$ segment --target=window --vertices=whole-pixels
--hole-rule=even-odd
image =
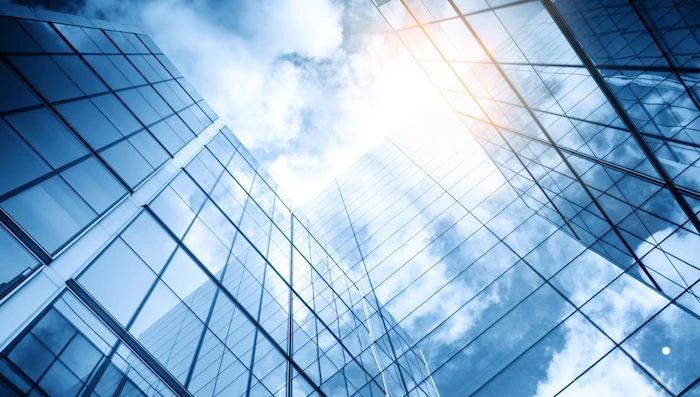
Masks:
[[[64,178],[97,213],[102,213],[114,204],[127,193],[126,189],[122,186],[112,174],[94,157],[91,157],[61,173]]]
[[[9,57],[10,61],[39,92],[50,101],[56,101],[74,98],[84,96],[78,88],[48,55],[34,55],[32,56],[17,56]]]
[[[147,126],[159,120],[160,118],[156,111],[153,108],[136,89],[132,89],[130,90],[122,91],[117,94],[122,101],[126,104],[143,124]]]
[[[144,300],[148,291],[155,280],[156,276],[128,245],[118,238],[92,263],[78,279],[79,283],[104,307],[112,314],[117,321],[125,326],[131,319],[140,303]]]
[[[2,40],[0,43],[0,52],[31,52],[40,53],[44,51],[39,46],[22,27],[18,24],[16,20],[10,18],[0,17],[0,37],[6,38],[11,36],[12,40]]]
[[[38,266],[39,262],[5,229],[0,226],[0,297],[4,296],[19,280],[28,275],[30,271]]]
[[[110,55],[109,58],[112,62],[122,73],[130,82],[134,86],[146,84],[146,81],[139,73],[129,62],[123,55]]]
[[[0,196],[10,191],[28,183],[50,172],[50,167],[4,122],[0,120],[0,140],[3,144],[0,147],[0,169],[7,170],[14,170],[14,172],[4,172],[0,174]]]
[[[129,81],[116,67],[109,59],[107,56],[101,55],[90,55],[84,57],[85,59],[90,65],[99,75],[112,89],[116,90],[130,87],[132,85]]]
[[[110,54],[118,54],[119,52],[117,49],[108,38],[102,31],[98,29],[94,29],[85,27],[83,29],[88,36],[93,40],[103,53]]]
[[[123,135],[128,135],[142,128],[142,126],[130,111],[126,108],[122,102],[117,99],[113,94],[109,94],[91,98],[92,101]]]
[[[56,106],[61,114],[94,149],[98,150],[109,144],[114,142],[122,137],[118,130],[110,122],[95,106],[88,98],[63,104]]]
[[[76,84],[86,95],[91,95],[107,91],[107,88],[93,71],[76,55],[55,55],[51,57],[59,66]]]
[[[123,141],[101,152],[102,156],[107,162],[128,185],[133,188],[139,184],[153,171],[153,167],[139,153],[128,141]]]
[[[20,79],[6,66],[4,62],[0,61],[0,92],[4,92],[0,97],[0,111],[5,111],[34,105],[40,103],[38,99]]]
[[[70,47],[47,22],[28,20],[20,20],[20,24],[25,28],[46,52],[57,53],[72,53],[73,51]]]
[[[134,47],[129,40],[127,40],[123,33],[109,30],[104,31],[109,37],[117,46],[122,53],[127,54],[133,54],[138,52]]]
[[[74,191],[59,176],[54,176],[38,184],[1,203],[0,206],[30,235],[51,255],[57,251],[74,236],[96,218],[96,214],[80,196]]]
[[[85,53],[101,53],[100,49],[89,37],[82,28],[75,26],[59,24],[54,25],[78,52]]]
[[[46,108],[38,109],[6,116],[7,120],[24,139],[54,168],[58,168],[89,154],[87,149],[67,127]]]

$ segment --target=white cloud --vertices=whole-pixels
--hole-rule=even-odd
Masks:
[[[335,0],[287,0],[222,2],[214,0],[123,0],[87,0],[82,8],[71,12],[141,26],[159,45],[297,205],[315,193],[385,136],[406,131],[429,131],[455,122],[449,108],[369,1],[353,0],[341,3]]]
[[[624,396],[636,396],[641,397],[664,396],[668,395],[656,384],[643,374],[627,356],[618,349],[614,351],[559,395],[569,397],[597,396],[601,397]]]

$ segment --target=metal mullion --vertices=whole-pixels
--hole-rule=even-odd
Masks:
[[[615,110],[638,144],[677,202],[697,232],[700,232],[700,221],[686,200],[676,187],[673,181],[663,167],[663,166],[630,117],[616,98],[600,73],[596,68],[581,45],[576,39],[575,36],[550,0],[541,0],[542,4],[567,40],[574,51],[579,57],[593,79]]]

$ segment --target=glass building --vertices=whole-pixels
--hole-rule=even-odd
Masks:
[[[700,396],[700,262],[698,229],[697,116],[693,78],[698,4],[517,1],[392,1],[375,3],[467,127],[458,137],[438,130],[425,137],[396,136],[384,140],[303,207],[294,209],[275,183],[146,34],[136,27],[0,3],[0,391],[0,395],[67,396],[309,396],[542,396]]]

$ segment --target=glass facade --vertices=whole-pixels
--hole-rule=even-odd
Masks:
[[[67,396],[405,396],[700,395],[700,257],[697,253],[699,200],[696,151],[697,93],[692,77],[697,47],[693,4],[520,1],[393,0],[376,5],[467,127],[459,137],[438,130],[425,138],[398,136],[385,139],[304,206],[294,209],[277,185],[148,36],[137,28],[39,9],[0,4],[0,322],[0,395]]]
[[[700,193],[698,130],[700,124],[699,93],[691,75],[700,55],[698,40],[698,3],[689,1],[654,2],[635,0],[609,1],[570,0],[558,1],[527,1],[394,0],[374,3],[473,135],[529,206],[566,230],[585,245],[625,269],[638,265],[644,279],[669,296],[678,296],[695,284],[700,258],[683,247],[700,242],[698,217]]]

